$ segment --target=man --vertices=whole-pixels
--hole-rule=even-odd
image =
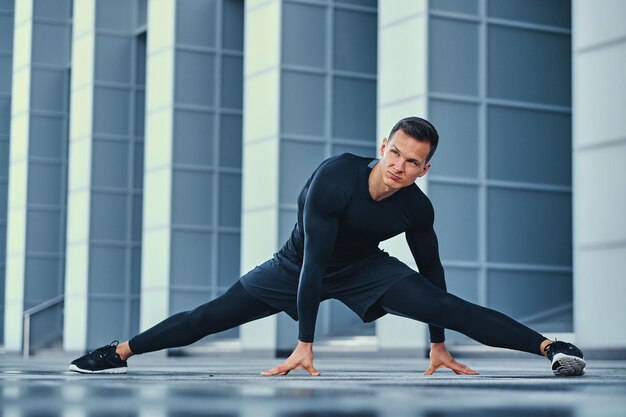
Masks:
[[[501,313],[467,302],[447,292],[434,229],[434,211],[430,201],[414,182],[427,173],[438,142],[438,134],[432,123],[417,117],[409,117],[399,121],[380,147],[380,160],[345,154],[325,160],[309,178],[298,198],[298,219],[290,238],[273,258],[246,274],[222,296],[193,310],[176,314],[124,343],[107,345],[72,362],[70,370],[87,373],[124,373],[127,368],[126,360],[132,355],[191,344],[205,336],[283,311],[299,322],[298,344],[292,354],[281,364],[263,373],[267,376],[284,375],[295,369],[303,369],[313,376],[319,375],[313,364],[313,341],[319,302],[333,297],[344,303],[365,321],[371,321],[389,313],[429,323],[431,345],[429,375],[443,367],[452,369],[455,373],[473,375],[478,373],[453,359],[444,343],[444,327],[459,331],[486,345],[507,348],[547,356],[552,362],[552,370],[557,375],[582,375],[586,366],[581,350],[568,343],[552,341]],[[420,274],[378,248],[380,242],[404,232]]]

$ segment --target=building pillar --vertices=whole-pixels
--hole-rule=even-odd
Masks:
[[[574,324],[577,343],[586,348],[626,349],[626,328],[618,324],[626,321],[626,307],[624,303],[626,259],[626,175],[624,164],[626,157],[626,77],[626,27],[622,24],[626,18],[626,3],[618,1],[596,3],[574,0],[572,5],[573,29],[573,173],[574,217]]]
[[[412,2],[398,1],[379,1],[378,38],[378,106],[377,119],[379,147],[383,138],[387,137],[394,124],[403,117],[412,116],[425,116],[427,112],[427,52],[428,42],[427,33],[428,15],[427,2],[422,0]],[[376,322],[376,333],[379,349],[410,349],[419,350],[428,346],[427,326],[421,323],[396,316],[387,315]],[[381,247],[414,269],[416,266],[403,234],[382,243]],[[427,176],[418,180],[418,184],[423,191],[427,192]],[[399,57],[399,45],[402,45],[402,53]]]

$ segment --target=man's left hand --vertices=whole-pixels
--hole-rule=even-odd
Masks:
[[[286,375],[291,371],[295,369],[304,369],[312,376],[319,376],[320,372],[316,370],[313,364],[313,356],[312,343],[307,343],[299,341],[298,344],[292,354],[281,364],[262,373],[263,376],[271,376]]]
[[[478,375],[480,372],[475,371],[463,364],[456,361],[447,350],[445,343],[431,343],[430,360],[430,367],[423,373],[426,375],[432,375],[438,368],[449,368],[458,375],[464,374],[465,375]]]

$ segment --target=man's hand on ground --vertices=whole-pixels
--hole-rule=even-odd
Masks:
[[[260,374],[264,376],[271,376],[286,375],[291,371],[295,369],[304,369],[312,376],[318,376],[321,374],[313,367],[313,356],[312,343],[307,343],[298,341],[298,344],[292,354],[281,364]]]
[[[458,375],[462,374],[469,375],[477,375],[480,373],[473,370],[465,365],[458,362],[453,358],[447,350],[445,343],[431,343],[430,360],[430,367],[423,373],[426,375],[432,375],[438,368],[448,368],[455,372]]]

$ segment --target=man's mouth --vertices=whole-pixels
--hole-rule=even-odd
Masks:
[[[396,182],[400,182],[401,181],[401,177],[398,176],[389,171],[388,172],[389,176],[392,180]]]

